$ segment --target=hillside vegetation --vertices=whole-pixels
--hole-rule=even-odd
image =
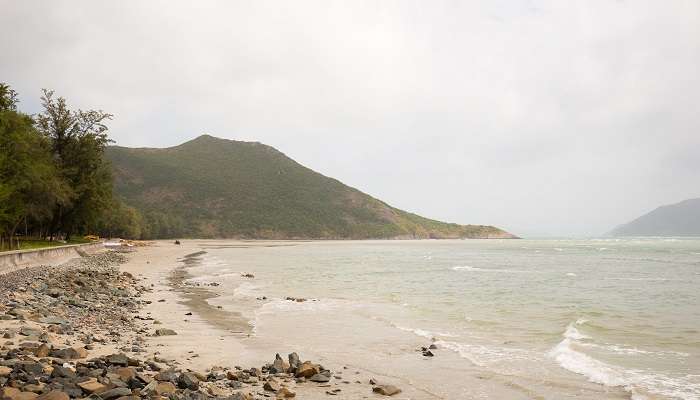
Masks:
[[[395,238],[508,238],[513,236],[493,226],[449,224],[429,219],[394,208],[381,201],[303,166],[271,147],[260,143],[226,140],[205,135],[175,147],[159,149],[143,148],[108,147],[106,153],[113,166],[116,193],[130,206],[135,208],[145,219],[143,237],[204,237],[295,239],[315,238],[336,239]]]
[[[662,206],[626,224],[620,226],[613,230],[612,234],[618,236],[700,236],[700,198],[690,199],[675,204]]]

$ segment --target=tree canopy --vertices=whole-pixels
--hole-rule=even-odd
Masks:
[[[43,111],[34,117],[17,110],[19,101],[17,93],[6,84],[0,82],[0,248],[18,248],[17,234],[22,227],[22,234],[53,240],[57,238],[69,240],[72,234],[96,233],[108,226],[119,233],[135,237],[140,236],[140,227],[135,229],[141,218],[112,196],[112,182],[111,169],[103,154],[110,141],[106,123],[112,118],[111,114],[98,110],[71,110],[64,98],[55,96],[53,91],[44,90],[41,98]]]

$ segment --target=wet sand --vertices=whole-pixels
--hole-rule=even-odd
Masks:
[[[216,297],[215,292],[205,287],[192,287],[183,283],[188,279],[187,266],[187,256],[205,250],[210,246],[244,247],[255,246],[285,246],[291,243],[227,241],[185,240],[180,246],[168,241],[157,241],[152,246],[137,248],[129,261],[121,266],[122,270],[144,278],[146,286],[151,286],[153,291],[145,295],[145,300],[152,301],[141,312],[161,323],[159,327],[176,330],[177,336],[148,337],[151,349],[157,351],[159,357],[176,360],[181,368],[204,372],[213,366],[232,367],[236,366],[259,365],[272,362],[276,352],[284,355],[297,349],[265,348],[253,348],[247,344],[250,327],[240,314],[222,310],[207,302]],[[316,400],[329,398],[328,390],[342,389],[331,397],[345,399],[383,398],[387,397],[372,393],[371,377],[381,383],[397,384],[404,391],[390,398],[397,399],[428,399],[439,398],[403,385],[400,379],[322,359],[318,359],[322,364],[336,373],[338,377],[325,384],[306,383],[295,386],[296,398]],[[302,359],[310,357],[300,353]]]

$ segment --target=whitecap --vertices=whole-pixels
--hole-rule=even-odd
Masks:
[[[501,362],[510,362],[514,360],[533,360],[533,355],[526,351],[521,349],[510,348],[498,346],[463,343],[453,341],[439,340],[434,342],[438,347],[450,350],[456,353],[461,357],[468,360],[473,364],[480,367],[485,367],[489,365]]]
[[[261,315],[266,314],[273,314],[281,312],[325,312],[338,309],[341,305],[337,301],[327,300],[322,301],[315,299],[308,299],[307,301],[299,302],[282,299],[274,299],[266,303],[255,312]]]
[[[564,337],[569,339],[578,340],[591,339],[591,337],[582,333],[571,324],[569,325],[568,325],[566,330],[563,335]]]
[[[624,386],[629,383],[612,367],[581,352],[575,350],[572,346],[574,339],[566,336],[562,341],[549,351],[548,355],[556,360],[559,365],[568,370],[585,376],[592,382],[610,386]]]
[[[391,323],[396,328],[405,331],[410,332],[418,336],[426,338],[431,339],[439,337],[448,337],[455,338],[460,336],[458,335],[447,332],[432,332],[427,330],[411,328],[398,325]]]
[[[583,348],[592,344],[580,342],[583,335],[570,324],[563,334],[564,339],[551,349],[546,355],[555,360],[561,367],[572,372],[585,376],[589,381],[607,386],[623,388],[638,399],[642,399],[640,392],[645,392],[687,400],[696,400],[700,398],[700,384],[690,376],[678,377],[665,375],[647,370],[626,369],[620,366],[609,364],[594,358],[577,349],[577,345]]]

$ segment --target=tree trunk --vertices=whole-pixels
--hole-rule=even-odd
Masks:
[[[13,227],[10,232],[10,250],[12,247],[12,239],[16,237],[15,236],[17,229],[21,223],[23,219],[20,219]],[[19,239],[17,239],[17,250],[19,250],[20,246]]]

